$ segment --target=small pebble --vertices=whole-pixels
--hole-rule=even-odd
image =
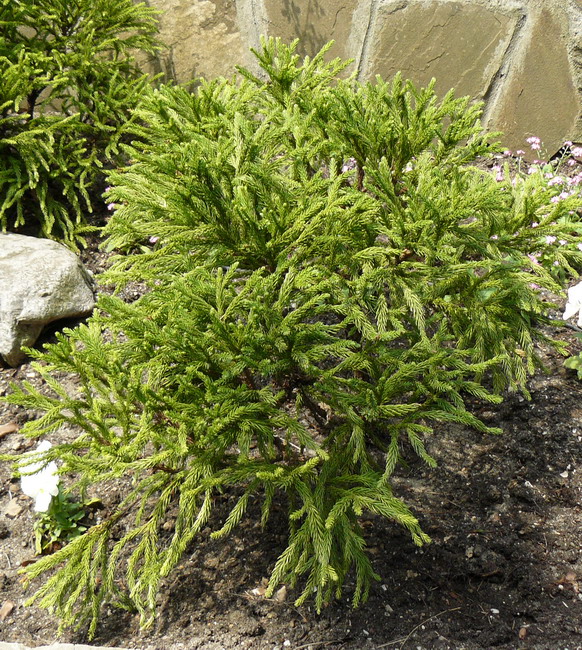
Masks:
[[[287,590],[285,585],[284,585],[275,593],[274,598],[276,601],[281,603],[285,601],[287,596]]]
[[[17,517],[22,513],[23,509],[17,501],[16,499],[11,499],[7,506],[5,507],[4,511],[4,515],[9,518],[13,519]]]

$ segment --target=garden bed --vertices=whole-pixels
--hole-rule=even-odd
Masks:
[[[457,425],[440,425],[428,447],[439,463],[439,471],[428,470],[411,457],[409,468],[398,470],[394,478],[395,492],[411,506],[433,543],[418,550],[402,528],[373,517],[364,518],[368,547],[381,581],[373,586],[368,602],[353,611],[348,598],[333,603],[318,616],[310,607],[295,608],[293,602],[298,593],[284,587],[271,599],[264,599],[264,583],[286,543],[286,505],[274,514],[266,530],[259,529],[259,504],[229,539],[211,540],[208,527],[188,550],[182,562],[161,587],[157,622],[150,631],[140,632],[136,615],[122,610],[107,610],[93,643],[131,648],[270,649],[444,648],[473,650],[489,648],[582,649],[582,384],[555,353],[540,350],[549,371],[530,378],[531,401],[510,393],[499,407],[473,400],[471,410],[489,425],[502,427],[503,436],[484,435]],[[0,639],[33,646],[47,644],[57,639],[58,621],[48,611],[23,605],[26,598],[18,571],[23,563],[34,561],[33,502],[22,494],[7,464],[1,464],[0,479]],[[0,367],[0,394],[5,394],[10,382],[28,381],[39,387],[43,382],[28,362],[15,369]],[[0,407],[0,426],[13,423],[18,427],[37,414],[4,403]],[[16,429],[0,438],[0,454],[25,450],[31,444]],[[107,256],[93,244],[82,256],[95,273],[104,269]],[[549,333],[568,342],[572,353],[582,348],[573,330],[558,326]],[[214,523],[224,519],[232,506],[228,493],[215,505]],[[98,495],[106,509],[121,497],[119,484]],[[85,642],[83,634],[65,630],[62,641]],[[141,294],[139,285],[127,288],[125,298],[131,302]],[[68,432],[60,431],[51,440],[54,444],[64,441]],[[556,299],[555,318],[560,316],[564,300]]]

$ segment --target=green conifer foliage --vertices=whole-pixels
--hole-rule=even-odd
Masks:
[[[122,251],[103,280],[119,287],[135,279],[147,283],[150,290],[130,305],[115,296],[101,297],[99,312],[85,325],[59,336],[59,342],[33,354],[55,395],[40,393],[29,385],[14,389],[8,400],[45,413],[25,427],[30,436],[47,436],[61,424],[80,432],[74,442],[52,448],[45,458],[56,459],[82,492],[106,482],[131,478],[133,487],[103,521],[59,551],[23,569],[28,577],[46,579],[32,599],[56,610],[66,625],[88,622],[93,633],[104,601],[138,608],[144,627],[153,621],[157,589],[211,519],[214,498],[221,493],[231,494],[232,511],[212,534],[226,536],[242,521],[251,500],[262,503],[262,524],[266,524],[274,501],[288,505],[289,537],[272,571],[268,595],[282,582],[297,587],[297,605],[313,598],[317,609],[341,593],[347,574],[355,577],[354,606],[366,599],[374,574],[360,520],[368,512],[407,528],[415,545],[430,541],[412,512],[391,487],[391,477],[405,453],[414,452],[430,466],[437,466],[425,444],[444,421],[495,433],[464,408],[467,395],[498,403],[504,389],[526,390],[525,379],[538,363],[534,346],[549,310],[536,287],[560,291],[554,260],[566,274],[581,260],[575,198],[552,204],[546,185],[532,177],[501,183],[469,163],[493,148],[479,123],[480,107],[450,93],[438,101],[431,86],[421,90],[400,78],[363,84],[335,79],[345,64],[318,56],[301,62],[291,47],[270,39],[257,54],[263,72],[258,77],[243,69],[235,80],[202,81],[194,93],[174,86],[150,91],[129,128],[134,142],[125,149],[132,165],[111,172],[109,198],[117,207],[106,229],[109,246]],[[70,396],[55,377],[58,370],[78,376],[79,392]],[[545,237],[558,235],[567,243],[559,248],[545,244]],[[175,523],[171,536],[161,527],[171,517]],[[542,265],[528,256],[544,252]]]
[[[152,54],[156,49],[154,12],[142,4],[137,6],[130,0],[0,0],[0,227],[5,230],[37,222],[39,235],[60,239],[73,246],[82,242],[81,236],[87,213],[92,211],[90,192],[102,166],[114,162],[119,129],[128,119],[148,81],[135,65],[134,54],[137,50]]]

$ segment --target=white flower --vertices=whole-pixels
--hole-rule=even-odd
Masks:
[[[21,476],[21,486],[23,493],[35,500],[35,512],[46,512],[50,505],[52,498],[58,494],[59,487],[59,478],[56,464],[53,460],[47,464],[41,460],[20,464],[19,470],[26,475]],[[34,453],[36,455],[40,453],[48,451],[52,446],[49,441],[43,441],[38,446]]]
[[[563,316],[564,321],[578,314],[578,326],[582,328],[582,281],[568,290],[568,299]]]

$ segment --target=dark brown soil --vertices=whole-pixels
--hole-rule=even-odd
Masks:
[[[510,393],[499,407],[473,401],[470,408],[489,424],[503,428],[502,436],[483,435],[457,425],[439,427],[428,447],[440,466],[431,471],[414,461],[394,478],[395,492],[409,503],[432,539],[432,544],[419,550],[401,528],[373,517],[364,518],[369,550],[382,581],[374,585],[368,602],[355,611],[350,607],[348,583],[344,600],[333,603],[318,616],[310,607],[295,608],[292,589],[279,591],[275,600],[262,597],[264,582],[286,542],[284,503],[263,532],[251,515],[228,540],[210,540],[208,528],[186,554],[181,565],[163,585],[159,599],[159,617],[153,629],[141,633],[135,616],[122,610],[106,610],[93,644],[149,649],[321,649],[500,649],[573,650],[582,648],[582,384],[557,355],[541,350],[550,371],[530,379],[531,401]],[[9,464],[0,464],[0,606],[0,639],[35,646],[55,641],[58,622],[52,614],[35,607],[26,608],[18,568],[34,555],[32,502],[12,479]],[[26,363],[16,369],[0,368],[0,395],[7,393],[9,382],[29,381],[41,386],[40,376]],[[21,425],[38,414],[0,403],[0,426],[12,422]],[[0,454],[24,450],[31,444],[17,431],[0,437]],[[106,257],[93,246],[83,256],[94,272],[103,269]],[[558,327],[551,334],[569,342],[572,353],[582,346],[572,330]],[[65,632],[62,641],[85,642],[82,634]],[[216,507],[216,522],[227,509],[227,496]],[[139,295],[139,287],[125,294],[129,301]],[[8,509],[10,501],[21,510],[13,517]],[[115,493],[99,494],[105,504]],[[564,305],[558,301],[555,317]]]

